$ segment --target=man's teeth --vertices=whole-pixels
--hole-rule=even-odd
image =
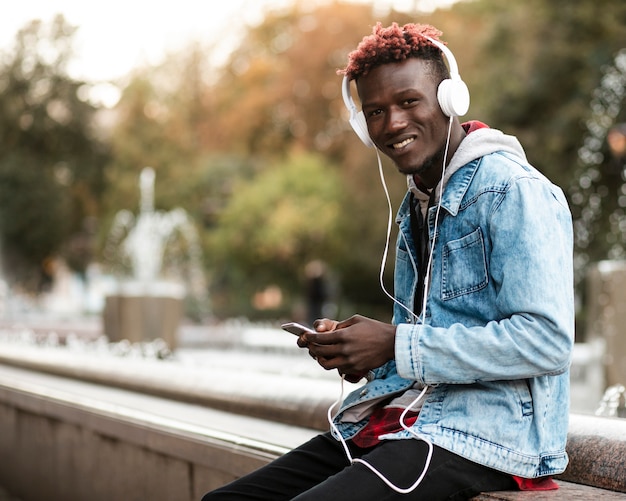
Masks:
[[[414,138],[408,138],[403,141],[398,143],[393,144],[393,148],[395,149],[399,149],[409,144],[414,141]]]

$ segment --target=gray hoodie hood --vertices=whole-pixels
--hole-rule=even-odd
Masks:
[[[448,180],[459,168],[476,159],[495,152],[506,152],[517,156],[527,162],[525,153],[521,145],[516,137],[504,134],[502,131],[486,127],[482,127],[470,132],[461,142],[445,171],[443,179],[444,187]],[[415,185],[412,174],[407,177],[409,189],[415,189]],[[440,188],[438,185],[436,189],[438,192]]]

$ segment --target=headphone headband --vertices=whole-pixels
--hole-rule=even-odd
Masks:
[[[427,35],[422,36],[429,41],[439,49],[444,55],[448,63],[450,73],[452,77],[460,77],[457,63],[455,57],[451,51],[446,45],[439,41]]]

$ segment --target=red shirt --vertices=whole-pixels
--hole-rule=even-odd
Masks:
[[[362,429],[352,438],[352,442],[359,447],[364,448],[368,448],[376,445],[380,443],[379,436],[389,433],[395,433],[403,430],[400,424],[400,417],[404,409],[395,407],[379,407],[372,414],[366,426]],[[531,479],[513,476],[513,478],[520,490],[531,490],[536,491],[553,490],[558,489],[558,484],[550,477],[543,477]],[[405,425],[410,426],[414,424],[418,416],[419,412],[407,412],[404,419]]]

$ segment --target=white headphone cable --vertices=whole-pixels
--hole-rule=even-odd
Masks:
[[[350,464],[360,463],[369,469],[385,483],[389,487],[393,490],[401,494],[406,494],[411,492],[417,488],[428,471],[433,452],[433,445],[431,441],[425,437],[418,434],[403,421],[408,412],[426,393],[428,386],[425,386],[416,399],[414,399],[410,405],[405,408],[400,417],[399,422],[403,429],[410,433],[416,438],[425,442],[428,447],[428,451],[424,467],[420,475],[414,483],[414,484],[407,488],[398,487],[389,480],[378,470],[372,465],[366,461],[360,458],[353,458],[350,452],[346,442],[334,422],[334,417],[332,414],[333,409],[343,401],[344,385],[345,375],[341,376],[341,390],[339,398],[328,408],[327,414],[327,418],[336,438],[338,438],[343,447]]]
[[[345,375],[341,375],[341,390],[339,398],[328,407],[327,418],[334,434],[340,441],[350,464],[360,463],[364,465],[382,480],[388,487],[401,494],[407,494],[416,489],[422,481],[428,471],[433,453],[433,444],[429,439],[419,434],[405,423],[406,414],[423,398],[429,388],[426,384],[417,397],[403,411],[399,420],[401,427],[416,438],[425,442],[429,448],[423,470],[415,482],[409,488],[402,488],[395,485],[371,464],[361,458],[353,458],[345,441],[334,422],[333,409],[343,401]],[[434,227],[434,236],[431,245],[424,283],[424,297],[422,311],[422,315],[425,315],[434,247],[439,219],[445,172],[450,141],[453,119],[451,115],[448,129],[446,143],[444,151],[442,173],[439,185],[439,194]],[[379,280],[382,289],[387,296],[410,313],[417,322],[418,316],[389,293],[384,286],[384,269],[388,254],[393,216],[393,210],[383,171],[382,164],[378,148],[376,148],[379,172],[389,208],[388,225],[385,245],[381,265]]]
[[[419,317],[405,305],[400,302],[392,295],[387,290],[384,285],[384,273],[390,245],[390,240],[393,218],[393,210],[388,189],[387,187],[380,155],[378,148],[376,150],[380,180],[384,191],[388,206],[388,220],[385,244],[380,267],[379,280],[382,291],[395,303],[402,307],[412,316],[415,321],[419,321]],[[451,130],[454,116],[451,116],[449,120],[446,142],[444,152],[441,179],[438,186],[439,192],[434,228],[434,237],[431,242],[431,245],[424,283],[424,289],[422,311],[422,315],[425,314],[431,275],[432,259],[439,220],[443,190],[443,181],[445,174],[451,134]],[[416,265],[412,262],[415,274],[417,274]]]
[[[424,282],[424,289],[422,311],[422,315],[425,315],[429,288],[430,287],[432,260],[437,234],[443,192],[444,180],[446,170],[453,119],[454,117],[450,115],[445,148],[444,152],[441,178],[438,185],[439,191],[435,217],[433,237],[431,243],[431,247],[429,253],[428,265],[426,271]]]
[[[419,317],[410,309],[405,305],[400,302],[388,292],[384,284],[384,269],[386,265],[389,250],[393,219],[393,209],[385,179],[384,172],[380,155],[378,148],[374,148],[377,156],[379,174],[388,205],[388,220],[385,244],[380,267],[379,280],[382,291],[394,302],[406,310],[411,316],[415,322],[419,321]],[[415,264],[412,259],[412,262],[415,274],[417,275],[417,270]]]

